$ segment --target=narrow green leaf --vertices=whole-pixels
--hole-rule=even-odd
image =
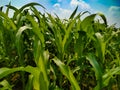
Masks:
[[[25,90],[32,90],[33,88],[33,78],[34,76],[33,75],[29,75],[29,78],[25,88]]]
[[[43,7],[41,8],[45,9],[45,7],[38,3],[32,2],[33,3],[29,3],[23,6],[14,13],[13,19],[17,19],[15,18],[19,15],[21,15],[21,13],[25,8],[37,5],[38,6]],[[19,18],[18,21],[19,23]],[[10,6],[10,8],[11,8],[11,7]],[[12,6],[12,8],[13,8],[13,7]]]
[[[27,26],[23,26],[22,28],[21,26],[16,35],[16,44],[18,52],[19,58],[19,62],[22,66],[23,64],[23,54],[24,56],[23,52],[24,50],[23,49],[23,45],[22,41],[23,41],[21,37],[21,36],[23,32],[24,31],[28,29],[32,29],[31,28]]]
[[[4,10],[3,9],[3,6],[0,6],[0,11]]]
[[[76,41],[75,46],[74,44],[74,49],[77,55],[77,56],[81,58],[83,53],[84,46],[85,42],[85,37],[87,37],[86,32],[82,31],[79,31],[79,36],[77,40]]]
[[[25,71],[32,74],[32,75],[37,76],[39,73],[39,69],[36,67],[28,66],[26,67],[21,67],[13,68],[9,68],[3,67],[5,68],[0,68],[0,79],[1,79],[6,76],[15,72],[20,71]]]
[[[95,58],[95,56],[93,54],[89,53],[86,58],[90,63],[93,67],[95,71],[95,75],[97,80],[97,86],[93,89],[96,90],[101,90],[102,86],[102,70],[99,64]]]
[[[106,26],[107,26],[107,21],[105,16],[103,15],[105,14],[99,13],[96,14],[99,15],[103,20]]]
[[[28,15],[27,14],[27,19],[32,23],[33,29],[32,28],[33,31],[37,36],[41,42],[40,42],[43,48],[44,46],[45,48],[44,40],[45,42],[44,38],[44,35],[42,33],[41,29],[40,29],[38,24],[34,19],[32,16]]]
[[[7,6],[10,10],[11,9],[15,11],[17,11],[19,10],[15,7],[11,5],[6,5],[6,8]]]
[[[23,69],[23,67],[18,67],[20,68],[12,68],[14,69],[6,68],[0,68],[0,79],[1,79],[6,76],[17,71],[19,71]]]
[[[73,74],[69,67],[67,66],[63,63],[57,58],[54,58],[53,60],[57,65],[60,69],[62,74],[66,76],[70,82],[73,88],[71,89],[76,90],[81,90],[80,87]]]
[[[113,30],[112,34],[108,35],[110,36],[105,40],[105,43],[109,43],[109,42],[113,37],[119,33],[120,33],[120,30],[117,30],[115,33]]]
[[[84,12],[80,14],[82,16],[87,13],[90,14],[92,14],[88,11],[84,11]]]
[[[4,19],[6,19],[9,23],[10,25],[13,29],[14,30],[18,29],[17,28],[13,21],[5,14],[4,13],[0,11],[0,16],[4,17]]]
[[[55,20],[49,13],[48,15],[51,22],[49,23],[48,24],[51,29],[53,32],[53,34],[55,39],[55,43],[60,54],[62,54],[63,51],[62,38],[61,30],[59,29],[58,28],[59,25],[57,21],[55,21]]]
[[[28,67],[24,67],[10,68],[0,68],[0,79],[1,79],[8,75],[18,71],[24,71],[30,73],[34,76],[33,84],[33,88],[36,88],[34,89],[39,90],[40,87],[39,78],[40,73],[39,68],[30,66],[26,66]]]
[[[42,5],[38,3],[34,2],[30,3],[29,3],[21,7],[19,11],[21,11],[27,7],[36,5],[40,6],[44,9],[46,8]]]
[[[41,78],[39,78],[40,84],[40,90],[49,90],[48,85],[48,81],[46,81],[44,76],[42,72],[41,72],[39,77]]]
[[[9,12],[9,7],[7,7],[6,12],[7,17]],[[9,5],[11,5],[11,2],[9,2]]]
[[[0,90],[12,90],[12,86],[9,84],[7,80],[4,80],[0,82],[0,85],[4,87],[0,87]]]
[[[72,36],[71,35],[74,24],[76,20],[71,20],[73,21],[69,21],[71,22],[69,23],[67,28],[66,29],[64,37],[62,42],[63,50],[64,52],[66,50],[72,39]],[[71,37],[70,38],[70,36],[71,36]],[[70,40],[69,41],[69,39],[70,39]]]
[[[73,19],[78,9],[78,5],[71,15],[69,19]]]
[[[98,56],[100,59],[102,63],[104,63],[104,59],[105,53],[106,43],[104,41],[104,37],[99,33],[95,33],[96,40],[95,41],[96,53],[97,51]]]
[[[120,76],[120,67],[116,67],[116,68],[111,69],[108,71],[102,76],[103,80],[104,87],[108,85],[109,84],[109,80],[114,76],[112,75],[118,75],[119,74]]]

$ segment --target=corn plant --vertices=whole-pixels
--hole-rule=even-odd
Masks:
[[[18,89],[23,90],[78,90],[106,90],[113,89],[111,90],[120,89],[120,40],[120,29],[113,26],[107,25],[107,21],[105,16],[101,13],[91,14],[87,11],[85,12],[81,12],[77,14],[77,10],[79,7],[77,6],[71,15],[68,19],[60,19],[57,15],[53,16],[46,11],[45,7],[40,4],[33,2],[34,3],[29,3],[25,5],[18,9],[10,4],[5,6],[7,7],[6,12],[1,9],[5,7],[0,7],[0,89],[3,90],[7,89],[10,90],[14,90]],[[45,12],[43,13],[39,11],[36,7],[36,5],[41,7]],[[10,9],[14,11],[13,16],[9,17]],[[82,16],[88,12],[90,14],[83,19]],[[100,16],[97,20],[95,16]],[[22,87],[18,86],[21,83]],[[102,22],[98,19],[101,18]]]

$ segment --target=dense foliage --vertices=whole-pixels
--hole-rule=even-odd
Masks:
[[[108,26],[106,19],[104,15],[100,13],[90,14],[81,21],[81,16],[85,16],[83,15],[89,12],[80,13],[76,15],[78,7],[75,9],[69,19],[65,19],[61,20],[56,14],[56,18],[50,14],[46,12],[42,13],[37,10],[35,6],[39,6],[44,9],[46,9],[43,6],[37,3],[30,3],[25,5],[19,9],[11,5],[6,5],[6,12],[3,13],[2,6],[0,12],[0,90],[94,90],[120,90],[120,29],[116,28],[114,26]],[[10,17],[8,15],[10,14],[10,10],[14,10],[14,14]]]

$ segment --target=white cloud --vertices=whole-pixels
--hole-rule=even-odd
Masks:
[[[111,6],[108,11],[108,21],[110,25],[113,24],[117,23],[116,24],[116,27],[120,27],[120,7],[116,6]]]
[[[109,11],[120,11],[120,7],[116,6],[111,6],[109,9]]]
[[[58,0],[58,2],[62,2],[62,0]]]
[[[53,11],[52,9],[52,12],[57,14],[59,17],[63,19],[64,18],[69,18],[70,14],[71,16],[72,10],[70,9],[66,9],[61,7],[59,3],[57,3],[53,5],[54,9]]]
[[[74,7],[78,5],[81,9],[90,9],[90,5],[85,2],[86,1],[80,0],[71,0],[70,4],[73,8]]]
[[[60,1],[52,6],[55,8],[51,11],[57,14],[60,18],[69,18],[72,13],[75,9],[78,4],[79,8],[78,12],[79,10],[79,12],[82,11],[92,11],[91,7],[88,5],[90,4],[88,4],[82,0],[71,0],[69,4],[67,4],[68,8],[63,8],[59,2],[61,2],[64,0],[57,0]]]
[[[61,4],[57,3],[52,6],[55,8],[60,8],[60,5]]]

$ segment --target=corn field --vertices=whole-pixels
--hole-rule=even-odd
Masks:
[[[75,9],[68,19],[60,19],[57,15],[57,13],[55,17],[46,11],[43,13],[39,11],[36,7],[37,6],[45,10],[47,9],[40,4],[32,2],[34,3],[29,3],[23,6],[19,9],[11,5],[6,5],[6,10],[5,12],[1,6],[0,11],[0,90],[120,90],[120,28],[116,28],[114,25],[110,26],[107,23],[106,17],[100,13],[90,14],[86,11],[87,12],[83,12],[77,13],[78,6]],[[15,13],[9,18],[10,13],[10,9]],[[84,19],[80,18],[85,15],[88,14]]]

